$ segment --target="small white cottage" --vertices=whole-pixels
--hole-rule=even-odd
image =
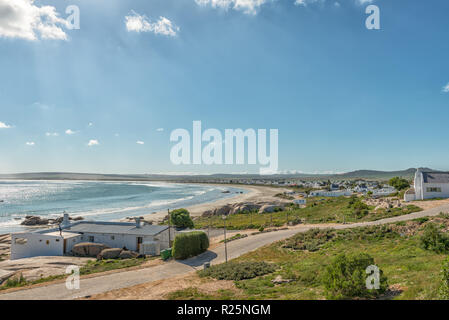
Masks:
[[[145,244],[155,244],[159,251],[169,247],[169,230],[168,226],[142,224],[139,218],[135,223],[123,222],[109,222],[83,221],[71,223],[67,214],[64,214],[63,222],[61,224],[61,230],[58,228],[46,229],[29,232],[13,233],[11,236],[11,260],[16,259],[38,256],[61,256],[65,254],[69,254],[76,243],[87,242],[101,243],[113,248],[126,248],[130,250],[142,253]]]
[[[404,200],[406,201],[421,200],[435,198],[449,198],[449,172],[436,172],[422,171],[421,169],[417,169],[414,180],[414,187],[406,191],[404,195]]]

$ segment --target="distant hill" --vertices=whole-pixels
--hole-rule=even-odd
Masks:
[[[238,180],[259,179],[303,179],[307,180],[314,179],[327,180],[361,179],[386,180],[396,176],[402,177],[408,179],[413,178],[416,171],[415,167],[404,170],[394,171],[358,170],[340,174],[283,174],[262,176],[255,174],[235,174],[175,175],[151,174],[102,174],[80,173],[49,172],[31,173],[5,174],[0,174],[0,179],[46,180],[89,180],[112,181],[165,181],[188,182],[197,182],[208,181],[217,179],[224,180],[235,180],[236,183]],[[427,171],[437,171],[427,168],[421,168]]]

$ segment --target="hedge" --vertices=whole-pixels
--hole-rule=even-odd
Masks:
[[[182,233],[177,235],[174,240],[172,254],[175,259],[186,259],[195,256],[204,252],[208,249],[209,245],[209,240],[205,232],[198,231],[192,231],[194,232]]]

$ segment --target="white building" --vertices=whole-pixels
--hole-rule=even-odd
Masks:
[[[88,242],[101,243],[112,248],[124,248],[141,253],[147,253],[142,251],[146,244],[156,247],[156,252],[169,247],[169,235],[168,226],[141,224],[140,220],[136,218],[136,223],[122,222],[106,222],[84,221],[70,223],[66,213],[60,229],[56,228],[40,230],[29,232],[13,233],[11,236],[11,260],[37,256],[61,256],[65,254],[70,254],[74,245],[83,242]]]
[[[414,183],[414,187],[406,191],[404,195],[404,200],[406,201],[421,200],[435,198],[449,198],[449,172],[429,172],[418,169],[415,174]]]
[[[316,191],[311,191],[309,195],[309,197],[331,197],[348,196],[352,195],[352,192],[347,190],[335,191],[318,190]]]

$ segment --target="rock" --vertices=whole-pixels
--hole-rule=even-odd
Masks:
[[[105,245],[100,243],[96,243],[84,242],[85,243],[80,243],[73,246],[72,251],[72,252],[75,256],[86,257],[97,257],[100,252],[105,249],[109,248],[109,247]]]
[[[282,276],[279,275],[274,279],[270,281],[275,284],[289,283],[295,281],[291,279],[283,279]]]
[[[230,214],[231,210],[232,212],[233,207],[230,205],[226,205],[220,208],[216,209],[214,215],[226,215]]]
[[[123,250],[119,255],[119,258],[122,259],[129,259],[136,258],[140,255],[132,251],[127,251]]]
[[[271,213],[276,211],[277,209],[282,210],[285,208],[281,205],[266,204],[268,205],[264,205],[259,209],[259,213]]]
[[[38,225],[48,225],[49,221],[48,219],[44,219],[40,217],[36,216],[26,216],[25,220],[23,221],[22,221],[21,225],[31,226]]]
[[[97,255],[97,259],[99,260],[106,259],[118,259],[122,251],[124,251],[123,249],[117,248],[107,248],[109,249],[104,249]]]
[[[73,221],[79,221],[84,220],[84,217],[81,216],[73,218]]]

